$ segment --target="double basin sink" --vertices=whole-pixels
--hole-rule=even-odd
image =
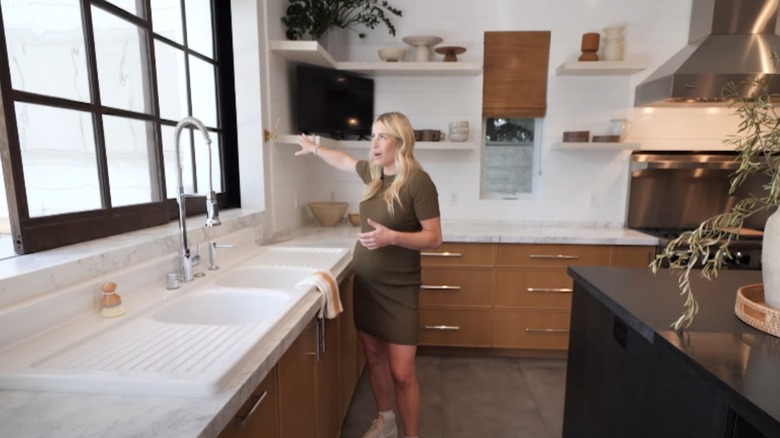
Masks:
[[[0,365],[0,389],[197,397],[208,397],[220,391],[247,359],[270,342],[278,342],[280,334],[271,337],[272,330],[313,290],[311,286],[297,286],[300,281],[320,270],[334,272],[349,259],[346,249],[319,248],[267,247],[256,247],[236,266],[182,285],[181,290],[170,292],[157,285],[146,291],[134,291],[127,305],[127,316],[105,320],[93,314],[69,325],[49,331],[3,351],[4,360]]]

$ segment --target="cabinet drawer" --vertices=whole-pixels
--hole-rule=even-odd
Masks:
[[[524,244],[499,244],[496,250],[496,266],[539,267],[565,267],[571,265],[609,266],[611,261],[611,247],[600,245]]]
[[[534,270],[526,269],[504,269],[498,268],[495,274],[495,280],[494,307],[499,308],[534,308],[567,310],[571,308],[571,302],[573,282],[563,269]]]
[[[619,267],[638,267],[647,268],[654,258],[656,249],[654,246],[614,246],[612,253],[612,266]]]
[[[492,292],[492,272],[490,268],[449,268],[427,267],[422,270],[422,281],[419,300],[420,306],[447,307],[472,306],[490,308]]]
[[[439,249],[432,250],[421,251],[421,263],[423,267],[428,266],[492,266],[493,260],[494,245],[490,244],[476,243],[443,243]]]
[[[570,321],[570,311],[515,311],[493,310],[493,347],[500,348],[541,349],[548,350],[567,350]]]
[[[276,368],[273,369],[258,386],[250,397],[238,411],[236,415],[220,434],[218,438],[234,438],[259,436],[276,437],[278,433],[277,412],[277,391]]]
[[[440,346],[490,347],[491,321],[491,310],[454,310],[420,309],[419,345]]]

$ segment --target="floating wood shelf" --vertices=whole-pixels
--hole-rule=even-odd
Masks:
[[[432,142],[424,142],[420,141],[415,143],[415,150],[473,150],[477,148],[477,144],[473,142],[452,142],[448,141]],[[371,146],[369,141],[345,140],[334,140],[329,138],[318,136],[314,136],[313,141],[317,144],[330,148],[339,149],[367,149]],[[278,144],[297,144],[297,140],[298,136],[294,135],[281,135],[274,140]]]
[[[290,61],[377,76],[473,76],[481,73],[482,67],[480,63],[472,62],[443,62],[439,61],[429,62],[384,62],[380,61],[374,62],[350,61],[345,62],[337,61],[316,41],[297,41],[278,40],[270,42],[272,51]]]
[[[580,62],[567,62],[556,68],[556,75],[561,76],[627,76],[636,73],[645,69],[646,67],[635,62],[623,61],[600,61]]]

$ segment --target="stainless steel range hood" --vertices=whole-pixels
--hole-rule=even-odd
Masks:
[[[740,85],[741,92],[744,97],[749,97],[751,82],[762,75],[778,73],[773,57],[773,51],[780,53],[780,37],[776,33],[779,0],[693,0],[689,44],[677,53],[644,81],[635,88],[635,107],[648,106],[714,105],[723,104],[722,93],[723,87],[729,82]],[[780,81],[773,81],[772,92],[780,92]]]

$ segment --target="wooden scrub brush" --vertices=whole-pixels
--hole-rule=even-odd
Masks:
[[[116,288],[116,284],[112,282],[107,282],[100,287],[102,294],[100,302],[101,312],[101,316],[105,318],[111,318],[121,316],[126,313],[126,309],[122,304],[121,297],[115,292]]]

